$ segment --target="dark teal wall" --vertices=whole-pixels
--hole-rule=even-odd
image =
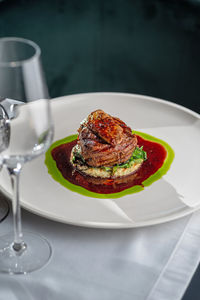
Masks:
[[[109,91],[130,92],[150,95],[167,99],[184,105],[200,113],[200,1],[189,1],[179,0],[175,1],[159,0],[70,0],[49,1],[45,0],[25,1],[5,0],[0,2],[0,36],[18,36],[31,39],[38,43],[42,49],[44,66],[51,97],[82,92]]]

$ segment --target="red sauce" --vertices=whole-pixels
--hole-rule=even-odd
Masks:
[[[143,150],[147,152],[147,160],[143,162],[142,166],[135,172],[127,176],[114,179],[103,179],[95,178],[88,176],[82,174],[76,170],[74,170],[70,162],[70,156],[72,148],[76,145],[77,140],[61,145],[53,149],[51,153],[54,160],[56,161],[57,167],[62,174],[64,178],[73,184],[80,186],[90,191],[102,194],[108,194],[120,192],[128,188],[138,185],[142,186],[142,182],[148,178],[156,172],[163,164],[165,160],[167,153],[165,149],[161,144],[147,140],[146,140],[139,136],[137,136],[139,146],[143,146]]]

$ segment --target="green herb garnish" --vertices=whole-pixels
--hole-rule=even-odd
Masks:
[[[77,144],[75,147],[75,152],[74,150],[72,161],[73,163],[77,161],[79,161],[83,164],[85,164],[85,160],[81,154],[81,150],[79,146]]]
[[[107,167],[102,167],[104,170],[112,172],[114,174],[118,168],[128,168],[132,166],[132,165],[136,163],[137,164],[141,163],[147,159],[147,153],[143,150],[143,146],[139,147],[136,147],[132,155],[129,160],[124,163],[113,165],[115,166]]]

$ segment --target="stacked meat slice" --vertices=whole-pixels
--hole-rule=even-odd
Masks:
[[[117,118],[111,116],[101,110],[96,110],[89,115],[85,121],[83,121],[79,129],[78,144],[81,150],[81,154],[88,165],[94,167],[107,166],[111,166],[122,163],[126,162],[131,156],[137,144],[137,137],[133,134],[131,130],[124,122]]]

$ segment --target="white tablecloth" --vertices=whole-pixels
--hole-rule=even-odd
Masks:
[[[52,257],[46,266],[39,270],[27,275],[0,275],[0,300],[29,300],[38,299],[59,300],[63,299],[78,300],[138,300],[142,299],[155,300],[173,300],[180,299],[188,285],[200,259],[200,212],[194,214],[172,222],[144,228],[115,230],[83,228],[54,222],[22,210],[23,230],[37,233],[47,238],[53,249]],[[8,217],[0,225],[0,234],[2,235],[12,230],[12,216],[11,211]]]

